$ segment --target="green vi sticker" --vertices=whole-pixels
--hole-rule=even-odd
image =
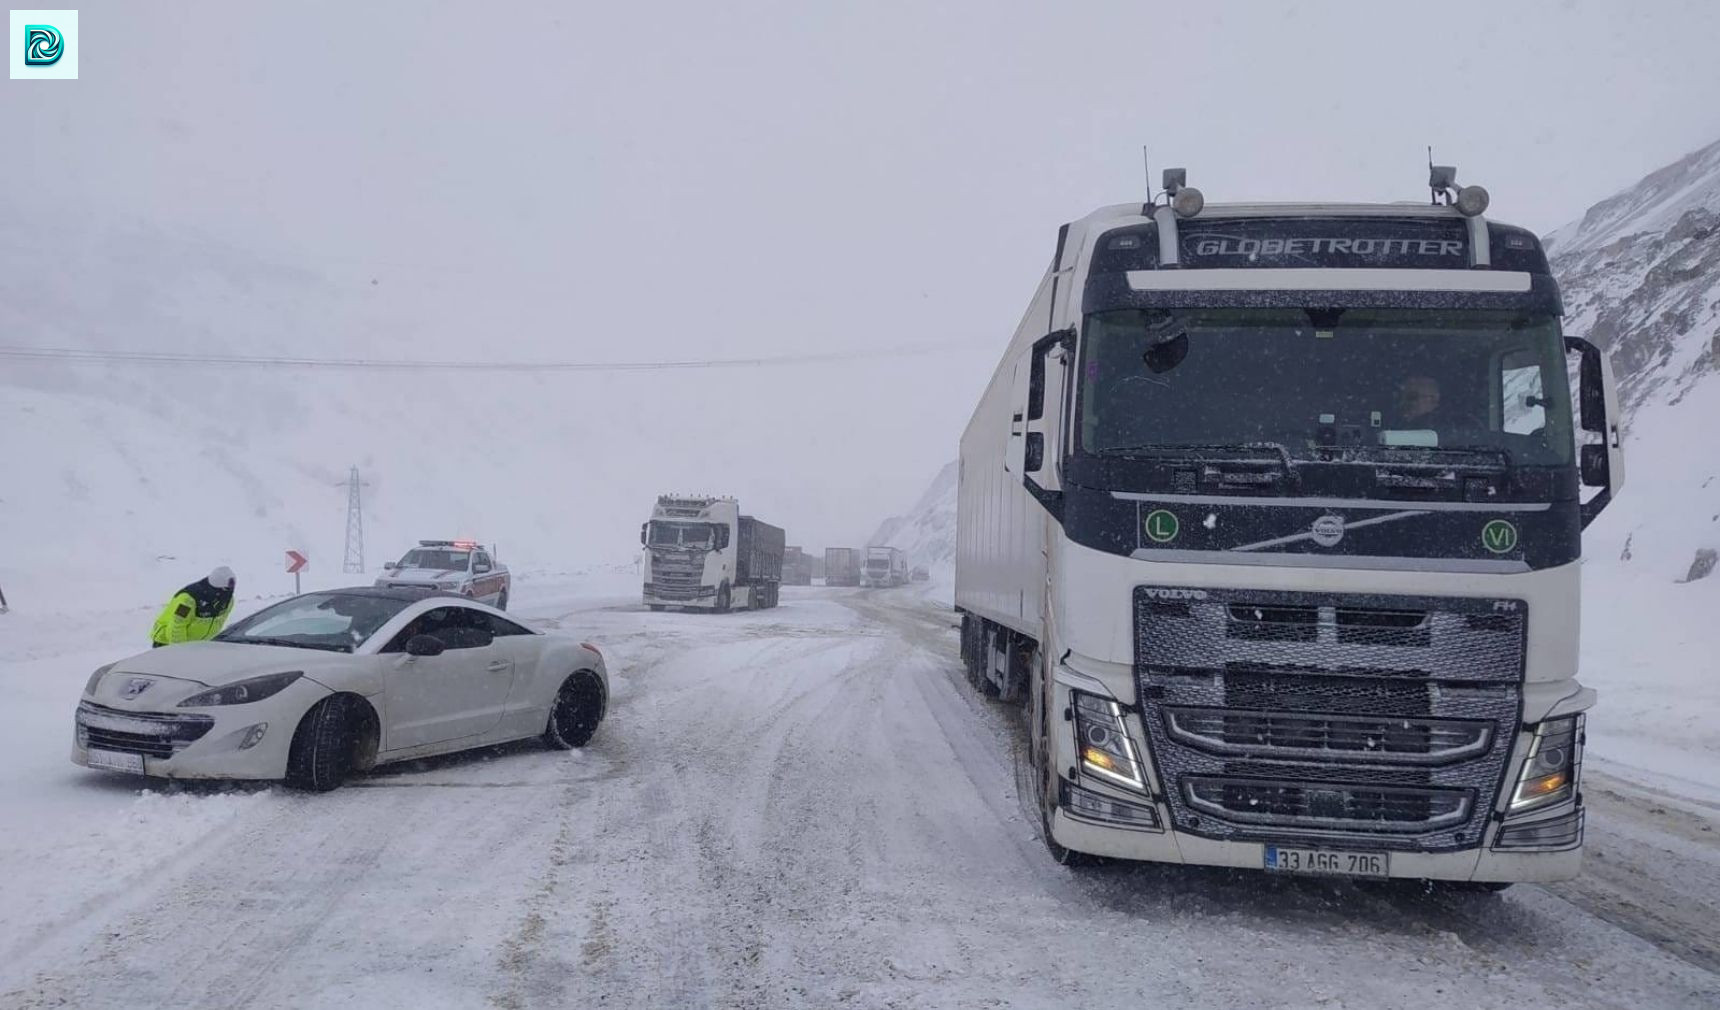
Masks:
[[[1482,543],[1487,550],[1496,554],[1504,554],[1513,550],[1518,545],[1518,531],[1514,525],[1504,520],[1495,519],[1488,522],[1483,528],[1481,535]]]
[[[1179,522],[1175,514],[1167,510],[1159,509],[1148,513],[1143,519],[1143,531],[1147,538],[1156,543],[1166,543],[1176,538],[1179,531]]]

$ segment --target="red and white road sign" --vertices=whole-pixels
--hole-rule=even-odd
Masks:
[[[286,572],[290,574],[297,574],[308,566],[308,557],[298,551],[289,549],[286,553]]]

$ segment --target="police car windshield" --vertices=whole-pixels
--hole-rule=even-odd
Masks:
[[[468,568],[469,551],[420,548],[408,551],[400,563],[400,567],[437,570],[442,571],[463,571]]]
[[[1103,455],[1151,455],[1155,449],[1182,453],[1193,447],[1270,445],[1299,458],[1323,458],[1334,447],[1387,456],[1403,451],[1459,449],[1487,453],[1516,465],[1565,465],[1571,461],[1574,446],[1564,352],[1556,318],[1497,311],[1239,309],[1111,310],[1088,316],[1082,349],[1078,441],[1082,452]]]
[[[244,644],[274,645],[347,652],[355,651],[379,629],[414,601],[381,596],[328,592],[307,594],[268,607],[238,622],[216,637],[220,641]]]

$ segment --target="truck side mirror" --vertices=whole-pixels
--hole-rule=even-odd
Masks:
[[[1609,482],[1609,460],[1606,446],[1596,443],[1581,445],[1580,467],[1582,484],[1591,487],[1606,487]]]
[[[1579,461],[1582,484],[1601,489],[1581,506],[1581,522],[1585,528],[1600,514],[1622,487],[1624,475],[1620,410],[1617,398],[1616,386],[1609,359],[1599,347],[1581,337],[1566,337],[1566,351],[1580,355],[1578,391],[1579,426],[1581,430],[1600,434],[1601,441],[1581,445]]]
[[[648,546],[648,536],[649,522],[646,523],[642,523],[640,533],[640,542],[642,546]]]
[[[1029,473],[1041,470],[1044,464],[1044,433],[1035,431],[1026,435],[1024,470]]]

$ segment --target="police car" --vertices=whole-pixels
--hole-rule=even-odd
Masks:
[[[468,540],[422,540],[398,561],[384,564],[384,574],[373,583],[379,588],[420,589],[455,593],[505,610],[509,601],[511,578],[507,567],[493,560],[492,552],[476,542]]]

